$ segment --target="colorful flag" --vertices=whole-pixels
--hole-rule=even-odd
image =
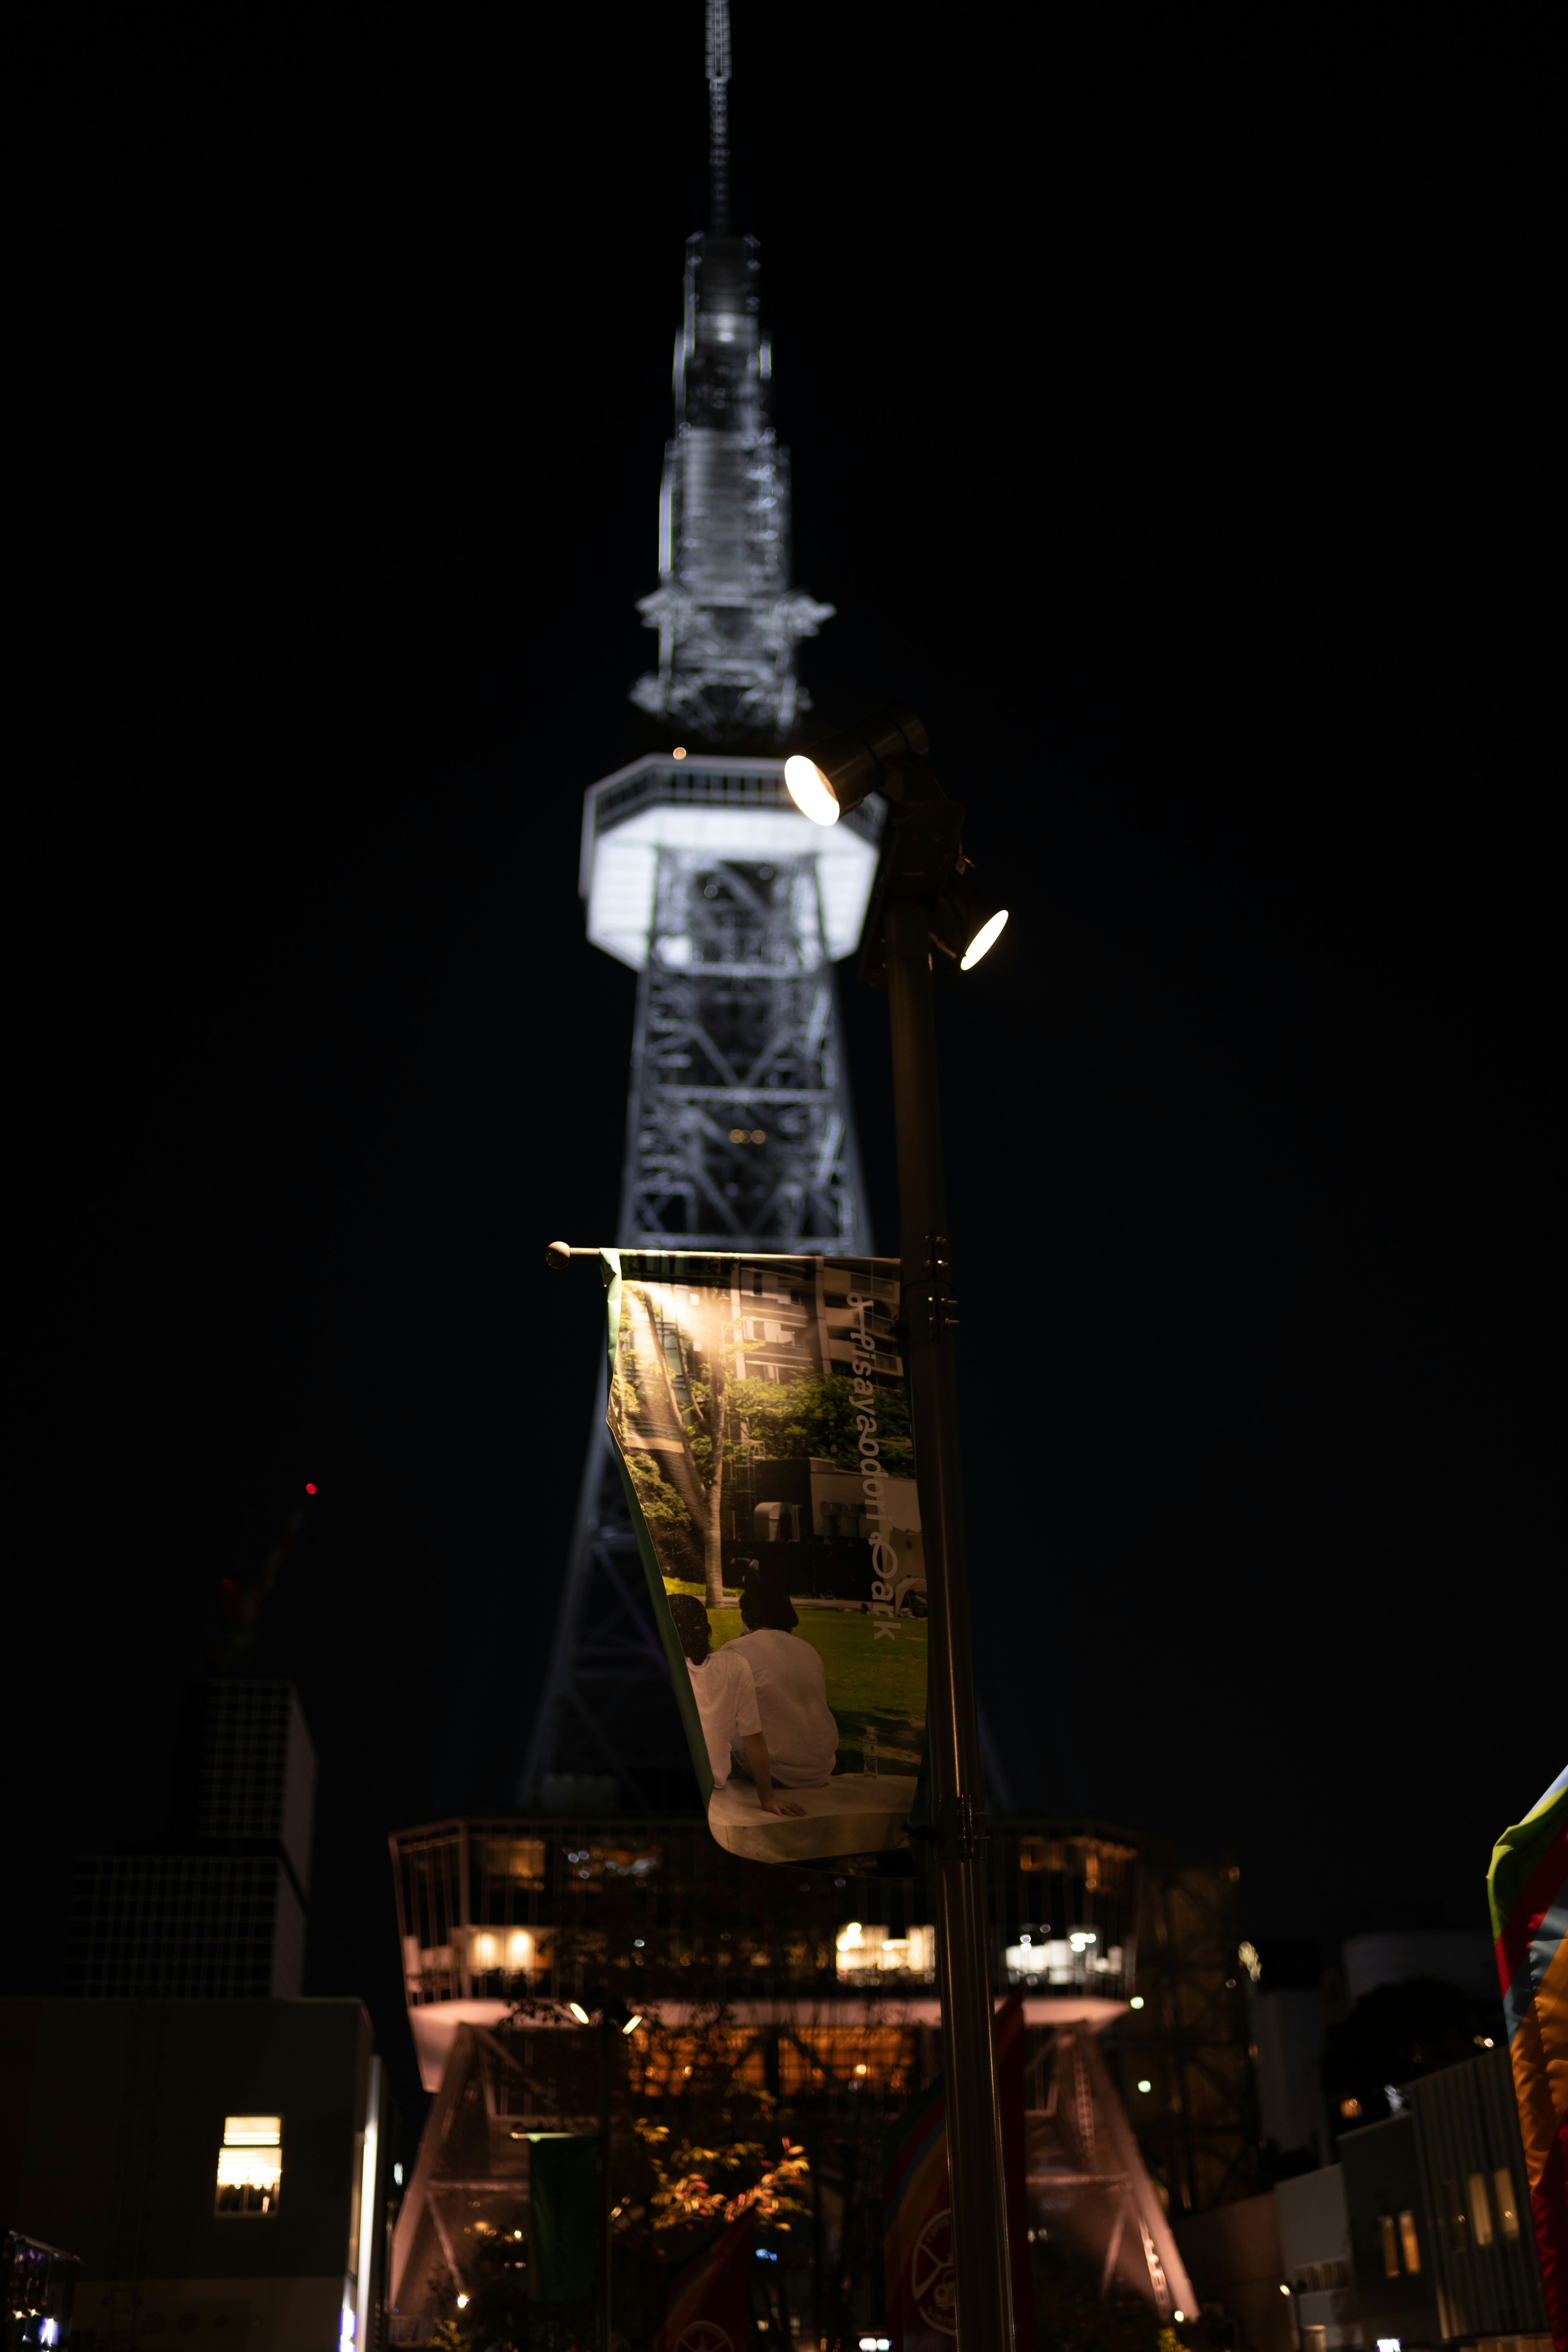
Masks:
[[[748,2342],[747,2289],[755,2214],[750,2209],[683,2265],[673,2276],[668,2291],[665,2317],[657,2342],[657,2352],[744,2352]]]
[[[839,1862],[906,1844],[926,1736],[927,1577],[900,1332],[900,1274],[895,1261],[604,1251],[611,1381],[606,1415],[669,1668],[714,1838],[732,1853],[772,1863]]]
[[[952,2263],[944,2080],[940,2078],[908,2108],[883,2137],[883,2241],[887,2315],[891,2342],[902,2352],[952,2352],[957,2335],[955,2275]]]
[[[1494,1849],[1488,1877],[1489,1900],[1542,2275],[1554,2347],[1568,2352],[1568,1772],[1566,1767],[1521,1823],[1506,1828]]]

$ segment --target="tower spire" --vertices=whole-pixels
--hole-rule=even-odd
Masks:
[[[791,584],[788,457],[772,425],[772,350],[760,322],[757,243],[732,232],[729,179],[728,99],[731,51],[728,0],[706,0],[707,69],[710,100],[711,227],[688,239],[683,313],[674,354],[674,435],[667,446],[659,513],[659,586],[637,603],[646,625],[659,635],[658,667],[636,681],[630,698],[647,712],[712,745],[786,743],[810,700],[795,677],[795,644],[815,633],[834,609]]]
[[[728,0],[707,0],[707,34],[706,69],[710,93],[710,234],[727,237],[731,230],[729,180],[728,86],[731,70],[731,51]]]

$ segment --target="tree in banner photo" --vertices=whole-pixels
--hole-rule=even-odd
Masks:
[[[894,1335],[900,1311],[897,1265],[888,1261],[603,1252],[612,1374],[607,1412],[672,1677],[715,1839],[731,1852],[765,1861],[831,1860],[903,1845],[925,1748],[928,1590],[902,1356]]]

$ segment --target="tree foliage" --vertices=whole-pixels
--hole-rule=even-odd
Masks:
[[[869,1409],[874,1416],[883,1471],[889,1475],[913,1476],[914,1465],[907,1402],[900,1391],[878,1391],[872,1398],[858,1396],[850,1376],[810,1374],[782,1383],[750,1379],[731,1381],[729,1393],[731,1416],[746,1423],[746,1443],[753,1458],[767,1461],[807,1457],[830,1460],[847,1473],[860,1470],[861,1416]]]

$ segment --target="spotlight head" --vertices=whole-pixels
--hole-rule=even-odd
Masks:
[[[571,2000],[566,2004],[570,2013],[581,2025],[588,2025],[591,2021],[591,2017],[587,2010],[578,2000]]]
[[[784,778],[787,790],[799,811],[818,824],[826,825],[836,823],[841,812],[840,803],[826,775],[815,761],[804,754],[793,754],[785,761]]]
[[[785,762],[784,778],[787,790],[802,813],[818,824],[826,825],[860,803],[870,791],[883,785],[889,768],[923,758],[929,742],[923,723],[913,713],[891,708],[841,733],[814,745],[809,753],[792,755]]]
[[[1008,908],[996,904],[967,880],[954,873],[945,884],[931,919],[932,938],[963,972],[973,969],[994,944],[1008,919]]]

